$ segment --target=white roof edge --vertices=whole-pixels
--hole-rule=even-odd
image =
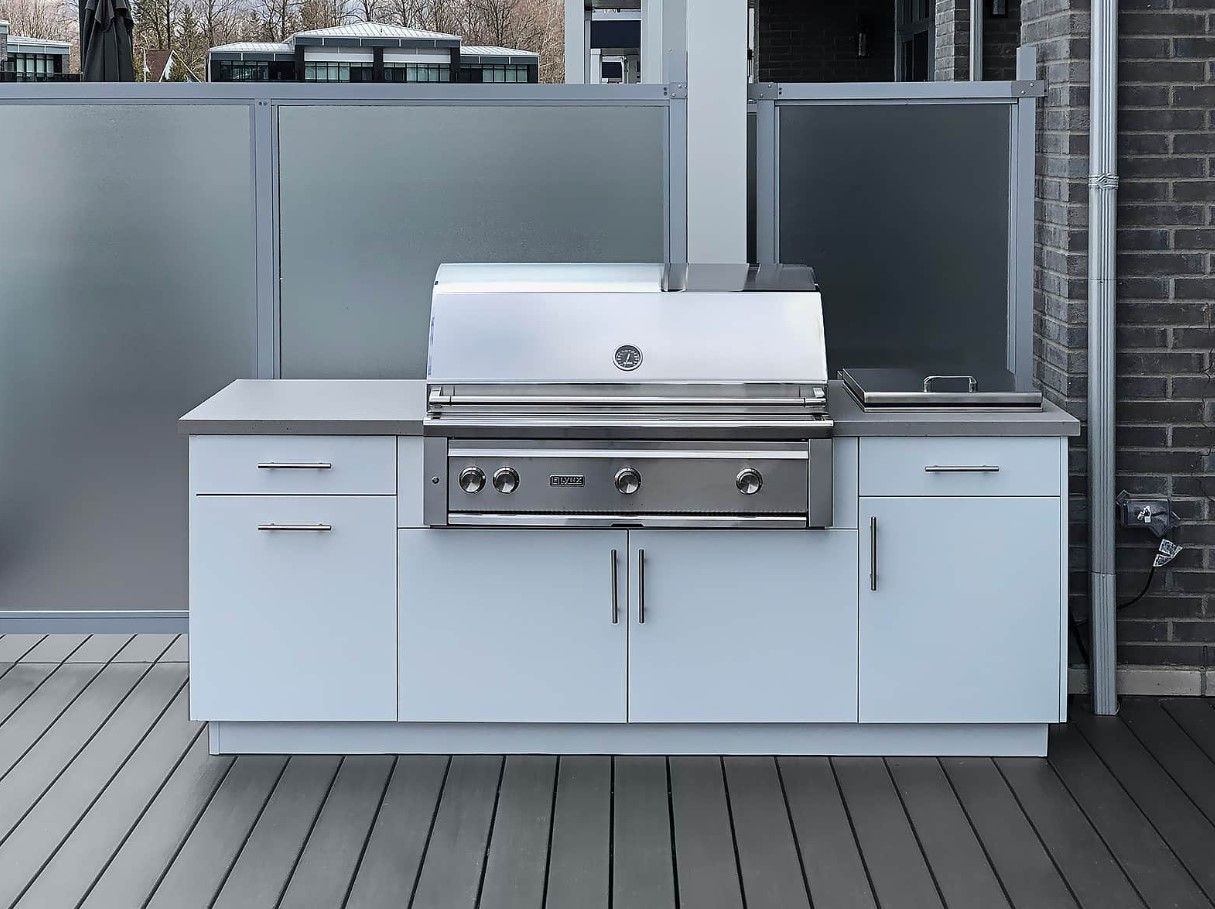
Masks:
[[[66,41],[62,41],[51,39],[45,39],[19,35],[9,34],[7,40],[10,47],[17,45],[25,44],[49,47],[57,47],[70,51],[71,43]]]

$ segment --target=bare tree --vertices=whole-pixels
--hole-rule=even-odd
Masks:
[[[50,40],[69,40],[76,28],[77,17],[74,2],[69,10],[66,4],[57,0],[0,0],[0,20],[8,21],[13,34]]]

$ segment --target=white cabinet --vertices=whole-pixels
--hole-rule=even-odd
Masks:
[[[845,722],[857,720],[857,589],[853,567],[857,559],[857,532],[849,530],[815,531],[657,531],[630,531],[629,721],[638,722]]]
[[[390,720],[396,718],[395,499],[389,496],[194,496],[190,508],[190,593],[191,715],[198,720]]]
[[[1059,719],[1061,596],[1061,500],[1057,497],[921,497],[861,497],[859,509],[863,540],[860,564],[860,721],[874,723],[1047,722]]]
[[[400,687],[400,720],[418,721],[499,722],[625,722],[627,625],[625,578],[628,538],[624,531],[421,529],[399,531]]]

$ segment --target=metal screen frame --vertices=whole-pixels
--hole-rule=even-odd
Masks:
[[[255,283],[255,362],[250,364],[251,375],[261,379],[281,376],[279,140],[279,112],[283,106],[450,106],[454,105],[659,107],[666,109],[663,143],[663,215],[664,249],[666,261],[681,262],[687,260],[687,83],[612,85],[486,84],[435,83],[417,84],[233,83],[77,83],[0,83],[0,116],[7,105],[239,105],[247,107],[251,125],[249,156],[255,217],[253,250]],[[47,610],[0,610],[0,633],[178,633],[188,631],[188,610]]]
[[[1025,77],[1016,81],[993,82],[851,83],[755,83],[750,92],[756,118],[755,199],[756,253],[759,263],[777,263],[780,249],[779,168],[780,112],[785,107],[820,105],[844,106],[986,104],[1007,106],[1009,121],[1008,300],[1006,364],[1019,390],[1031,390],[1033,383],[1033,290],[1035,123],[1037,99],[1045,94],[1045,83],[1033,80],[1036,60],[1033,48],[1018,52],[1018,75]]]

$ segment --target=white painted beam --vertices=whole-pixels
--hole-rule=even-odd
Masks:
[[[565,53],[565,82],[569,84],[581,84],[586,82],[587,49],[589,44],[589,27],[584,0],[565,0],[565,33],[564,37]]]

